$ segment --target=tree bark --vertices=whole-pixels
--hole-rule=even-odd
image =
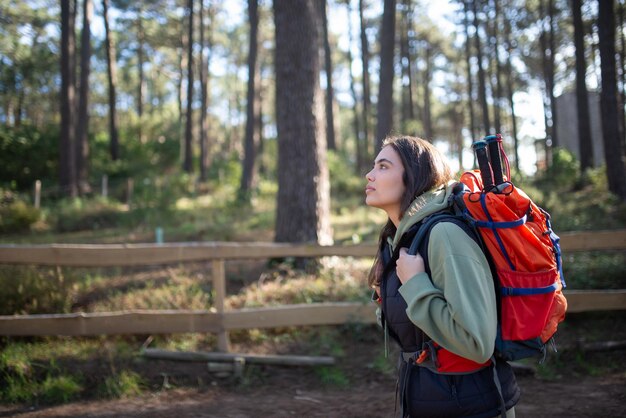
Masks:
[[[334,112],[333,106],[334,100],[334,92],[332,79],[333,71],[331,50],[329,41],[328,30],[327,0],[317,0],[320,2],[321,12],[320,17],[323,31],[324,59],[324,65],[326,77],[325,113],[326,117],[326,130],[327,146],[329,150],[336,150],[337,148],[335,133]]]
[[[259,144],[258,130],[256,128],[256,119],[258,113],[256,95],[256,86],[258,67],[257,59],[258,47],[258,24],[259,20],[258,11],[258,0],[248,0],[248,17],[250,26],[250,30],[248,54],[248,71],[247,92],[246,115],[243,168],[240,186],[240,198],[249,201],[249,193],[254,186],[256,174],[256,156]]]
[[[362,67],[363,99],[363,139],[365,146],[365,153],[368,159],[370,156],[370,150],[372,146],[371,141],[371,124],[370,120],[371,116],[371,99],[369,71],[369,44],[366,32],[366,23],[364,17],[364,0],[359,0],[360,39]]]
[[[424,96],[423,121],[425,136],[427,140],[432,141],[434,136],[432,119],[431,98],[431,93],[430,84],[432,76],[432,59],[431,55],[432,49],[431,45],[427,42],[425,42],[425,58],[424,56],[425,65],[423,82]]]
[[[464,10],[464,19],[465,41],[465,54],[467,74],[467,81],[466,81],[468,92],[468,108],[470,127],[470,133],[472,140],[475,140],[477,131],[476,126],[474,110],[473,89],[474,91],[471,64],[471,42],[469,34],[469,11],[468,0],[463,0]]]
[[[488,134],[491,130],[489,114],[489,109],[487,101],[487,96],[485,74],[483,66],[483,56],[481,46],[479,30],[479,24],[476,1],[472,1],[473,11],[473,24],[475,29],[475,33],[474,37],[477,61],[478,69],[479,93],[482,110],[483,133]]]
[[[384,5],[383,16],[380,39],[380,65],[379,90],[377,106],[377,125],[375,143],[375,152],[379,151],[386,136],[391,133],[393,126],[393,93],[395,37],[395,18],[396,0],[385,0]]]
[[[593,152],[590,122],[590,117],[588,101],[588,94],[586,86],[586,66],[584,36],[584,30],[581,9],[581,0],[572,0],[572,4],[574,31],[574,37],[576,61],[576,87],[579,145],[580,163],[581,173],[583,173],[589,168],[593,167]]]
[[[188,0],[187,6],[188,18],[188,44],[187,59],[188,63],[187,80],[187,105],[185,129],[184,144],[184,151],[183,168],[185,172],[190,173],[193,171],[192,149],[193,137],[192,123],[193,119],[193,86],[194,82],[193,75],[193,34],[194,26],[193,22],[194,18],[194,0]]]
[[[208,136],[209,126],[207,117],[209,96],[208,91],[209,77],[208,73],[209,67],[209,55],[205,57],[204,52],[205,48],[210,51],[212,47],[211,36],[209,35],[207,44],[205,44],[205,28],[204,21],[205,17],[204,8],[204,2],[201,0],[199,13],[200,21],[199,25],[200,39],[200,54],[199,58],[200,66],[201,96],[200,123],[200,181],[207,181],[207,174],[209,163],[209,140]],[[209,17],[212,17],[211,8],[213,6],[209,6]],[[209,21],[211,26],[214,23],[212,18]]]
[[[515,77],[511,62],[511,57],[514,46],[513,41],[511,38],[511,34],[510,25],[505,25],[505,38],[507,54],[506,63],[507,85],[507,94],[511,115],[512,134],[514,142],[514,165],[517,172],[520,173],[519,154],[519,141],[518,137],[516,115],[514,103],[514,83]]]
[[[103,17],[105,29],[105,43],[107,59],[108,88],[109,111],[110,152],[111,158],[115,162],[119,157],[119,143],[117,123],[116,104],[116,71],[117,73],[115,46],[112,39],[108,16],[108,0],[102,0],[103,8]]]
[[[607,170],[607,175],[609,190],[619,197],[622,201],[626,202],[626,184],[624,180],[626,176],[622,151],[620,144],[619,119],[617,95],[617,85],[615,52],[615,27],[614,0],[598,0],[598,30],[601,65],[601,74],[602,78],[600,99],[601,107],[604,147]]]
[[[59,157],[59,177],[62,193],[73,197],[77,196],[76,182],[75,133],[75,66],[75,13],[76,5],[75,1],[61,1],[61,95],[60,99],[61,107],[61,123]]]
[[[363,140],[363,135],[361,135],[360,119],[359,108],[358,104],[359,100],[356,90],[356,83],[354,74],[352,68],[353,57],[351,48],[353,37],[352,22],[351,18],[352,12],[349,0],[346,3],[348,11],[348,31],[349,45],[346,52],[350,79],[350,92],[353,99],[353,123],[355,143],[356,160],[355,171],[357,175],[361,175],[365,167],[366,151],[367,147]]]
[[[76,150],[76,162],[77,184],[79,193],[83,194],[90,191],[90,187],[88,181],[88,168],[89,146],[88,137],[89,115],[89,83],[91,48],[91,36],[90,25],[93,14],[93,6],[91,0],[83,0],[83,21],[81,37],[80,70],[79,100],[77,109]]]
[[[138,42],[137,53],[138,80],[137,93],[137,114],[139,122],[138,127],[138,134],[141,144],[145,143],[145,134],[143,128],[144,99],[145,93],[144,57],[144,49],[145,37],[143,25],[142,2],[137,2],[138,9],[137,14],[137,21],[138,33],[137,38]]]
[[[320,123],[322,99],[319,84],[319,74],[320,66],[318,49],[319,35],[317,29],[317,0],[276,0],[273,5],[275,24],[275,39],[276,107],[278,142],[278,188],[276,226],[276,242],[312,242],[322,244],[332,243],[332,234],[329,217],[330,211],[329,184],[325,138],[320,132]]]

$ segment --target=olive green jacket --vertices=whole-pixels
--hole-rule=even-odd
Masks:
[[[428,257],[431,273],[430,277],[426,272],[418,273],[401,286],[399,291],[408,306],[406,312],[411,321],[437,343],[456,354],[479,363],[487,361],[493,355],[497,323],[497,311],[493,280],[488,263],[478,244],[462,229],[456,224],[444,221],[436,224],[431,231],[428,247]],[[403,233],[425,217],[448,207],[453,182],[419,196],[403,216],[391,245],[395,247]]]

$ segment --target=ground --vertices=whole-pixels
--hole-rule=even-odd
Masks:
[[[393,417],[394,379],[385,379],[358,382],[349,388],[335,389],[311,387],[304,378],[302,382],[290,381],[270,386],[242,388],[226,388],[216,387],[201,391],[188,389],[169,390],[124,400],[83,402],[54,407],[30,409],[0,407],[0,417],[42,418],[61,417],[114,417],[159,418],[173,417],[180,418],[203,417],[243,418],[254,417],[323,417],[332,418],[355,417]],[[579,380],[542,382],[533,377],[525,376],[518,378],[524,396],[516,408],[518,417],[626,417],[626,401],[625,397],[626,377],[622,376],[589,377]]]
[[[147,381],[147,390],[141,395],[124,399],[106,400],[89,399],[58,406],[34,406],[14,405],[0,406],[0,417],[41,418],[63,417],[68,418],[88,417],[179,418],[204,417],[237,418],[278,417],[323,417],[330,418],[359,417],[394,417],[395,377],[392,371],[385,372],[385,365],[393,362],[376,355],[382,351],[380,338],[370,336],[377,331],[366,327],[355,332],[348,330],[339,332],[343,342],[336,367],[325,368],[246,365],[241,379],[237,381],[231,376],[219,376],[208,371],[206,364],[136,358],[127,364],[117,364],[141,373]],[[517,417],[626,417],[626,369],[623,362],[624,351],[586,352],[569,348],[548,359],[554,367],[538,369],[538,373],[518,372],[518,381],[522,390],[522,398],[516,409]],[[580,333],[591,335],[591,328],[604,324],[602,328],[617,339],[622,337],[624,316],[621,312],[612,316],[577,322],[571,320],[568,327],[564,327],[565,346],[572,347],[572,341],[580,338]],[[78,366],[86,376],[98,376],[106,362],[89,361]],[[291,354],[309,354],[305,345],[292,347]],[[609,319],[613,327],[606,325]]]

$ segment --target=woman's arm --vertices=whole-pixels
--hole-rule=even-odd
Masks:
[[[430,234],[428,253],[431,277],[424,272],[418,273],[400,287],[400,292],[407,303],[407,314],[412,321],[436,342],[453,353],[480,363],[485,362],[493,354],[497,322],[497,312],[493,280],[486,258],[477,244],[456,224],[449,222],[442,222],[434,226]]]

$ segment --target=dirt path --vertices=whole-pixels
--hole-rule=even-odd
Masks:
[[[192,389],[171,390],[123,400],[82,402],[47,408],[26,410],[0,406],[0,417],[41,418],[64,417],[107,418],[114,417],[151,418],[169,418],[215,417],[226,418],[288,417],[325,417],[330,418],[359,417],[393,417],[394,383],[389,377],[378,381],[363,382],[346,389],[327,389],[311,387],[307,382],[295,383],[288,379],[285,385],[276,384],[257,388],[215,387],[200,391]],[[517,417],[568,417],[572,418],[593,417],[626,417],[626,375],[621,373],[602,377],[586,377],[579,380],[569,379],[547,382],[536,378],[523,376],[518,379],[523,392],[523,398],[517,408]]]

